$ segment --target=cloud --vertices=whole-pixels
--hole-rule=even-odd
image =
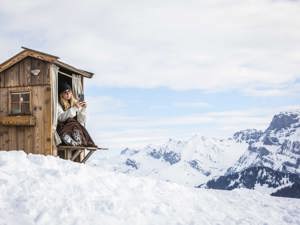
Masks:
[[[132,1],[128,2],[120,1],[61,1],[58,7],[51,0],[38,2],[31,0],[21,2],[9,0],[1,2],[0,16],[1,34],[1,52],[7,52],[16,51],[20,45],[25,45],[58,55],[68,62],[96,73],[95,77],[90,85],[118,87],[136,87],[145,88],[166,87],[177,90],[198,89],[208,91],[217,91],[227,89],[236,89],[243,90],[250,86],[255,90],[256,85],[263,85],[269,90],[267,95],[276,95],[276,91],[270,92],[275,85],[292,83],[300,77],[300,48],[298,44],[300,36],[300,18],[299,14],[300,6],[299,2],[293,1],[250,0],[242,1],[185,1]],[[257,91],[253,94],[266,95],[266,92]],[[6,54],[2,59],[10,56]]]
[[[120,149],[128,147],[142,147],[148,144],[161,144],[169,138],[181,139],[186,139],[196,134],[205,136],[225,138],[231,137],[234,132],[245,129],[253,128],[265,130],[271,121],[274,115],[282,111],[292,111],[300,109],[300,105],[289,105],[276,108],[250,108],[242,110],[214,111],[196,114],[187,114],[183,116],[171,116],[173,117],[161,116],[157,117],[128,116],[113,114],[90,114],[88,118],[88,129],[96,136],[96,140],[100,143],[115,149]]]
[[[159,0],[147,1],[143,0],[123,1],[65,0],[56,5],[50,0],[41,1],[29,0],[24,1],[10,0],[2,0],[0,10],[0,61],[3,61],[20,50],[19,46],[25,46],[60,56],[62,60],[78,67],[95,73],[94,78],[86,82],[87,86],[108,87],[123,87],[150,88],[165,87],[176,90],[187,90],[196,89],[208,92],[215,92],[227,90],[239,90],[246,95],[275,97],[282,96],[294,96],[299,93],[300,63],[300,13],[300,1],[247,0],[243,1],[234,0],[226,1],[217,0],[205,1],[192,0],[182,1]],[[89,99],[89,110],[88,125],[98,141],[110,147],[141,145],[159,141],[169,137],[184,137],[198,133],[212,136],[229,135],[236,130],[250,128],[264,129],[274,114],[282,108],[262,109],[247,109],[240,111],[227,111],[200,113],[187,113],[182,116],[165,117],[157,115],[152,117],[120,115],[119,113],[127,104],[109,96],[95,96]],[[203,102],[176,102],[173,106],[189,108],[210,106]]]
[[[300,91],[300,83],[296,82],[291,84],[280,85],[272,87],[271,86],[266,88],[255,87],[251,87],[245,88],[244,93],[249,96],[255,96],[274,97],[280,97],[284,96],[289,97],[298,96]]]

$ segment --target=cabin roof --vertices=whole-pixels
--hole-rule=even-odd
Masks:
[[[92,78],[94,74],[90,72],[80,69],[63,62],[59,60],[59,57],[46,53],[28,48],[24,47],[22,47],[23,50],[17,54],[7,60],[1,64],[0,65],[0,72],[2,72],[14,65],[22,60],[27,57],[31,57],[52,63],[60,67],[68,70],[88,78]]]

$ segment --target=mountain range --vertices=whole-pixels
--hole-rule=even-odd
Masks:
[[[295,111],[291,112],[282,112],[274,116],[269,125],[264,131],[253,129],[249,129],[236,132],[233,136],[226,139],[208,138],[208,137],[196,135],[185,141],[169,139],[164,145],[149,145],[141,149],[133,149],[127,148],[121,151],[120,154],[109,158],[95,158],[89,162],[91,164],[98,165],[110,170],[131,174],[137,176],[148,176],[154,178],[177,183],[193,187],[208,188],[230,190],[238,188],[259,189],[276,196],[296,197],[300,197],[299,189],[300,183],[300,111]]]
[[[300,190],[294,187],[299,187],[300,183],[300,114],[297,110],[296,112],[286,112],[280,113],[274,116],[270,124],[264,132],[256,131],[238,132],[233,135],[234,139],[239,142],[245,142],[249,144],[247,151],[229,168],[223,176],[216,177],[205,184],[199,185],[199,187],[222,189],[230,190],[236,188],[248,188],[253,189],[257,187],[265,187],[266,191],[273,193],[276,196],[284,192],[287,197],[300,197]]]

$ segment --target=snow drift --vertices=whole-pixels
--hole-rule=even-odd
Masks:
[[[300,224],[300,207],[298,199],[292,199],[273,197],[254,191],[242,189],[229,192],[217,190],[197,189],[147,178],[129,176],[125,174],[105,171],[100,168],[71,162],[56,158],[36,155],[27,155],[23,152],[0,152],[0,224],[60,224],[94,224],[116,225],[123,224],[135,224],[139,225],[148,224],[178,224],[187,225],[224,224],[228,225],[233,224]]]

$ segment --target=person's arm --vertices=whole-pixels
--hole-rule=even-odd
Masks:
[[[79,123],[83,126],[85,126],[86,120],[86,107],[82,107],[82,108],[78,110],[77,115],[77,119]]]
[[[75,117],[77,112],[78,112],[78,108],[76,107],[72,107],[65,111],[63,110],[61,105],[59,103],[58,106],[58,110],[57,108],[58,114],[58,121],[64,122],[65,121],[69,118],[71,118]]]

